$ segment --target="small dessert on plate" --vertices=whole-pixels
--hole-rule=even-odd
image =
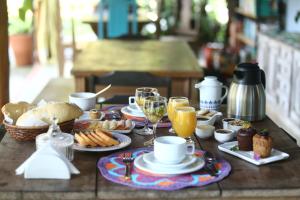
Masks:
[[[254,155],[259,157],[260,158],[265,158],[270,156],[271,154],[272,149],[273,141],[267,130],[264,130],[254,135],[253,140],[253,147]]]
[[[256,129],[250,126],[251,127],[246,127],[239,130],[237,134],[237,138],[239,150],[244,151],[252,151],[253,149],[253,136],[257,133]]]

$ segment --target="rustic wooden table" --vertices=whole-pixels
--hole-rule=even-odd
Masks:
[[[34,142],[17,142],[6,134],[0,144],[0,199],[104,199],[254,199],[299,199],[300,195],[300,175],[299,171],[300,159],[300,149],[292,139],[268,118],[262,121],[253,124],[257,129],[268,128],[274,139],[274,147],[290,154],[289,159],[262,166],[256,166],[245,161],[225,153],[219,151],[217,148],[218,143],[212,138],[205,140],[201,140],[194,138],[198,148],[210,151],[218,157],[221,157],[229,161],[232,166],[232,171],[228,177],[221,181],[204,187],[188,188],[172,192],[136,189],[113,183],[103,178],[96,168],[98,158],[108,155],[112,152],[100,153],[75,152],[75,158],[73,162],[80,171],[80,175],[72,176],[71,180],[26,180],[21,176],[15,176],[15,169],[34,152],[35,148]],[[145,137],[131,133],[132,143],[127,149],[142,147]],[[161,127],[158,131],[159,135],[164,135],[168,134],[167,129]]]
[[[187,43],[179,41],[166,42],[151,40],[139,41],[104,40],[90,43],[86,47],[76,58],[72,72],[75,78],[75,85],[76,91],[86,91],[86,78],[92,75],[101,75],[115,71],[138,71],[149,72],[155,75],[168,77],[172,78],[173,89],[172,94],[174,96],[178,95],[191,96],[192,88],[194,88],[194,83],[203,77],[203,71],[198,64],[197,58],[187,44]],[[193,89],[195,94],[197,89]]]

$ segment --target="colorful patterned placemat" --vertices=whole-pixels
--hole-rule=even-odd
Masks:
[[[119,111],[125,106],[129,106],[127,105],[116,105],[112,106],[106,106],[101,109],[105,114],[107,114],[111,111],[113,110],[117,110]],[[136,125],[136,126],[140,127],[144,127],[145,125],[145,121],[140,119],[141,118],[130,117],[130,119],[134,121]],[[171,126],[171,122],[168,120],[158,123],[158,128],[170,128]],[[152,127],[152,124],[149,122],[148,126],[151,127]]]
[[[131,187],[147,189],[162,190],[170,191],[193,186],[202,186],[217,182],[225,178],[229,174],[231,170],[231,166],[227,161],[223,160],[218,160],[215,166],[218,170],[218,176],[212,176],[203,170],[199,170],[195,172],[188,174],[179,175],[170,177],[158,177],[144,173],[139,170],[132,165],[132,180],[125,180],[124,176],[125,172],[125,165],[122,161],[122,155],[126,152],[132,152],[133,157],[137,157],[137,156],[152,150],[151,148],[138,148],[140,149],[129,150],[112,154],[106,157],[101,158],[98,162],[97,166],[101,173],[106,179],[119,184],[126,185]],[[196,155],[200,157],[204,155],[204,151],[196,150]]]

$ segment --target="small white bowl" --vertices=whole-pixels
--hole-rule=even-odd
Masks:
[[[204,139],[211,137],[213,135],[215,128],[214,126],[208,125],[197,125],[196,130],[195,129],[196,134],[199,138]]]
[[[237,135],[237,133],[242,127],[243,129],[243,125],[240,125],[240,126],[232,124],[234,121],[230,121],[229,123],[228,121],[228,125],[227,128],[234,131],[234,137],[238,136]],[[243,120],[238,120],[241,121]]]
[[[200,125],[213,125],[213,122],[215,122],[210,119],[212,118],[202,116],[201,117],[197,117],[197,126]]]
[[[236,119],[234,118],[224,118],[223,120],[222,118],[223,129],[228,129],[228,124],[230,121],[234,121]]]
[[[234,132],[233,130],[225,129],[217,129],[216,131],[215,129],[214,135],[215,139],[219,142],[222,143],[230,141],[234,138]]]
[[[96,97],[94,93],[86,92],[80,92],[76,93],[73,93],[69,95],[69,102],[77,105],[84,111],[88,111],[95,108],[96,102]]]

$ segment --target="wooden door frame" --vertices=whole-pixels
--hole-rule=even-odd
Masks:
[[[7,1],[5,0],[1,0],[0,3],[0,53],[1,57],[0,62],[0,107],[1,107],[9,101],[9,66],[8,47],[9,47],[8,42],[8,20],[7,5]],[[2,123],[3,117],[2,112],[0,112],[0,124]]]

